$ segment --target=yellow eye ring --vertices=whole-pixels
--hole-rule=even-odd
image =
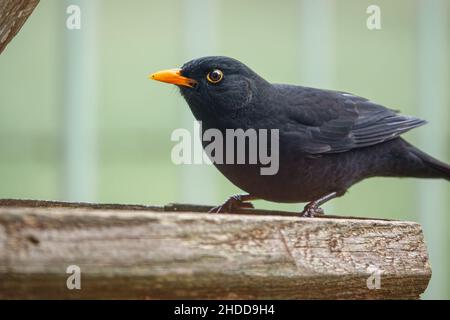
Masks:
[[[215,84],[220,82],[223,78],[223,73],[222,71],[218,69],[214,69],[214,70],[208,73],[207,76],[207,80],[211,83]]]

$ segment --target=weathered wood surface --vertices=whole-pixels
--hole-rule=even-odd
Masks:
[[[21,28],[27,19],[39,2],[39,0],[0,0],[0,55],[10,41],[11,41]]]
[[[229,299],[252,298],[296,299],[307,298],[343,299],[368,298],[418,298],[426,288],[432,274],[420,224],[411,222],[344,218],[303,218],[287,215],[269,215],[265,212],[257,211],[258,215],[240,214],[216,214],[180,212],[187,209],[202,210],[207,207],[179,205],[158,207],[107,205],[71,204],[29,201],[0,200],[0,298],[145,298],[149,299],[204,298],[222,298]],[[66,269],[70,264],[81,267],[81,290],[68,290]],[[380,274],[380,289],[367,289],[367,279],[376,269]]]

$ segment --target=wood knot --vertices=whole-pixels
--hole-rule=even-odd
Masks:
[[[339,237],[333,237],[329,240],[328,245],[331,252],[341,252],[342,250],[343,244],[343,240]]]
[[[33,235],[27,235],[26,238],[26,240],[34,245],[38,245],[40,242],[40,240],[36,237]]]

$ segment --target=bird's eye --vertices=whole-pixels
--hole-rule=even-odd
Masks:
[[[211,83],[215,84],[219,82],[223,79],[223,73],[221,70],[217,69],[215,69],[207,74],[207,80]]]

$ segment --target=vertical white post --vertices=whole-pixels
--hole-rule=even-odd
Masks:
[[[335,1],[331,0],[299,0],[299,11],[298,15],[299,19],[299,25],[298,27],[300,54],[297,60],[301,61],[299,73],[300,75],[299,80],[302,85],[328,89],[333,89],[335,81],[335,36],[334,32],[335,26]],[[333,202],[323,205],[325,211],[329,213],[333,211]]]
[[[299,30],[300,52],[301,69],[299,73],[301,76],[301,81],[306,83],[310,86],[332,89],[335,82],[335,50],[334,37],[335,21],[334,17],[335,7],[335,1],[331,0],[299,0]]]
[[[97,162],[96,145],[96,64],[96,7],[99,1],[85,0],[72,0],[64,2],[64,7],[62,13],[63,15],[71,4],[80,7],[81,19],[80,29],[69,29],[65,24],[64,41],[64,100],[63,147],[64,157],[64,199],[72,201],[95,201],[96,185],[96,166]],[[66,13],[66,19],[70,17],[70,13]]]
[[[204,56],[213,55],[217,55],[216,46],[217,4],[217,0],[184,0],[184,21],[183,25],[184,56],[186,61]],[[182,190],[182,200],[186,202],[206,204],[213,204],[217,199],[217,188],[215,184],[213,170],[216,169],[205,164],[197,165],[183,166],[181,182]],[[184,105],[182,115],[182,127],[192,130],[194,118],[188,107]],[[196,140],[200,137],[192,137]]]
[[[440,159],[445,159],[445,150],[449,142],[445,134],[450,116],[449,109],[449,97],[448,93],[449,85],[449,41],[448,18],[449,6],[447,0],[435,0],[431,1],[419,0],[418,15],[418,88],[419,116],[429,121],[429,125],[420,131],[420,146],[428,153]],[[443,299],[448,298],[449,273],[448,266],[449,248],[448,243],[449,209],[446,204],[448,196],[447,181],[419,181],[419,218],[423,227],[432,265],[433,275],[429,286],[424,298],[437,299]]]

